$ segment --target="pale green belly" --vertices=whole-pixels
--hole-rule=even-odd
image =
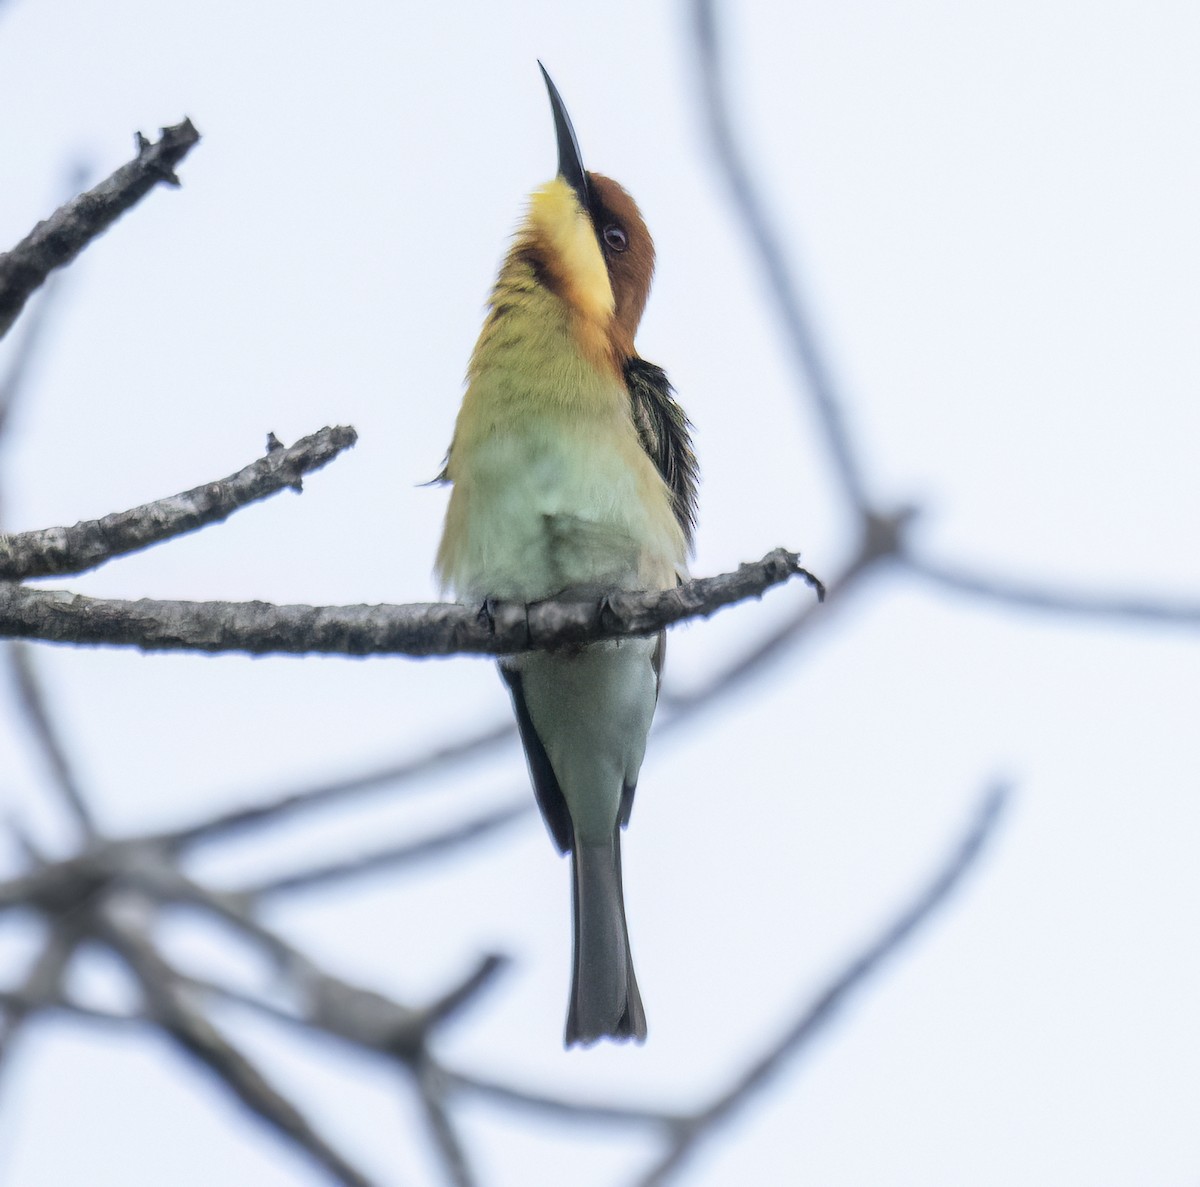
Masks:
[[[589,438],[581,432],[548,440],[517,434],[498,435],[477,446],[456,483],[452,499],[464,500],[459,540],[444,576],[457,596],[470,601],[487,597],[533,601],[573,587],[637,588],[670,583],[660,575],[683,565],[682,549],[672,517],[646,497],[646,491],[663,500],[666,488],[657,489],[657,477],[638,473],[619,444]]]

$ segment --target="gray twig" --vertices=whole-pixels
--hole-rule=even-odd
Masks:
[[[340,1038],[344,1041],[409,1062],[423,1055],[428,1031],[451,1017],[476,997],[497,975],[505,963],[504,957],[489,954],[459,982],[423,1008],[402,1005],[383,995],[324,972],[279,934],[264,925],[253,913],[246,899],[238,895],[214,891],[182,875],[166,860],[156,868],[148,864],[136,885],[157,900],[189,904],[222,920],[260,946],[286,972],[302,996],[304,1004],[298,1017],[283,1015],[261,1002],[249,1002],[256,1008]],[[218,987],[209,985],[210,991],[219,992]]]
[[[660,1128],[673,1131],[686,1122],[686,1118],[679,1114],[632,1106],[573,1100],[518,1087],[479,1075],[443,1068],[446,1086],[467,1095],[472,1095],[509,1107],[565,1120],[591,1122],[609,1125]]]
[[[58,306],[64,287],[65,274],[60,271],[53,274],[45,284],[41,296],[25,319],[21,336],[11,352],[7,368],[0,380],[0,440],[8,427],[13,410],[23,390],[40,347],[53,310]],[[66,178],[65,192],[73,195],[86,181],[90,172],[81,162],[76,162]],[[0,529],[4,525],[0,514]]]
[[[152,143],[138,133],[136,157],[99,184],[60,207],[50,218],[38,224],[28,236],[7,253],[0,254],[0,339],[6,334],[33,292],[41,286],[52,271],[69,263],[92,241],[159,183],[179,186],[174,170],[200,138],[190,120],[185,119],[180,125],[162,129],[160,140]]]
[[[519,802],[492,810],[466,822],[418,840],[383,847],[375,851],[310,867],[296,872],[265,879],[233,892],[241,899],[252,902],[298,890],[306,890],[349,879],[408,865],[437,857],[487,837],[516,821],[530,817],[533,804],[525,797]]]
[[[18,693],[18,697],[35,738],[53,775],[53,782],[86,839],[95,838],[97,831],[94,818],[75,773],[64,742],[47,705],[43,686],[28,647],[20,643],[11,643],[5,648]]]
[[[144,1014],[134,1011],[114,1011],[88,1005],[71,996],[59,994],[49,998],[39,1000],[20,990],[0,990],[0,1008],[9,1013],[29,1014],[48,1012],[55,1012],[98,1023],[125,1027],[134,1024],[145,1025],[147,1020]],[[2,1053],[4,1039],[0,1035],[0,1053]]]
[[[269,448],[265,455],[233,475],[133,509],[73,525],[0,536],[0,579],[22,579],[80,573],[112,559],[224,520],[235,511],[287,488],[300,489],[301,475],[319,469],[357,441],[357,433],[349,426],[326,427],[287,448]]]
[[[8,995],[4,1005],[4,1017],[0,1027],[0,1065],[4,1061],[10,1043],[17,1032],[28,1018],[41,1010],[56,1005],[60,999],[63,975],[78,942],[78,935],[72,926],[59,922],[50,926],[44,943],[18,990]]]
[[[13,349],[9,364],[0,380],[0,437],[4,434],[10,422],[10,418],[40,345],[54,302],[55,292],[60,291],[57,277],[47,284],[41,298],[27,317],[20,337]]]
[[[869,507],[862,470],[844,423],[841,397],[799,284],[785,262],[789,254],[775,230],[740,149],[732,124],[717,25],[715,0],[693,0],[693,22],[698,52],[701,96],[717,161],[731,190],[735,206],[763,268],[799,372],[805,377],[843,489],[860,515]]]
[[[638,1187],[661,1187],[681,1169],[701,1141],[709,1139],[720,1125],[727,1121],[824,1030],[856,990],[860,989],[952,896],[994,832],[1010,791],[1004,786],[996,786],[986,793],[966,832],[923,892],[811,1002],[806,1005],[792,1024],[717,1098],[678,1125],[670,1148],[638,1182]]]
[[[1131,596],[1097,594],[1087,591],[1060,591],[1034,583],[1026,583],[999,576],[983,576],[964,569],[909,555],[905,561],[909,570],[945,589],[980,599],[1040,612],[1071,615],[1076,617],[1188,626],[1200,625],[1200,602],[1172,601]]]
[[[434,749],[425,754],[407,758],[364,773],[282,794],[270,800],[210,817],[164,835],[163,840],[173,846],[180,847],[224,838],[237,832],[275,822],[290,815],[362,793],[384,789],[393,796],[398,787],[475,757],[515,736],[515,724],[509,720],[474,735]]]
[[[459,982],[421,1010],[427,1027],[440,1024],[454,1018],[466,1007],[474,1002],[478,996],[508,965],[509,959],[501,954],[491,953],[481,958],[476,967]]]
[[[475,1187],[477,1180],[472,1170],[464,1147],[446,1105],[447,1084],[442,1070],[431,1061],[422,1061],[417,1068],[416,1085],[426,1124],[450,1184],[454,1187]]]
[[[660,732],[667,731],[690,719],[692,713],[727,695],[790,655],[792,646],[818,624],[829,621],[826,613],[816,614],[817,606],[807,601],[762,638],[749,644],[694,688],[684,691],[672,688],[663,699],[670,715],[659,728]],[[859,588],[867,574],[877,574],[885,562],[893,561],[905,555],[904,528],[913,513],[907,509],[892,516],[864,515],[858,550],[846,567],[828,586],[830,608],[845,606],[850,591]]]
[[[253,1063],[188,1000],[185,980],[156,950],[141,930],[120,922],[117,910],[100,912],[97,922],[98,932],[122,958],[139,982],[150,1018],[184,1051],[209,1069],[251,1112],[331,1174],[335,1181],[348,1187],[371,1187],[371,1181],[321,1137],[300,1110],[255,1067]]]

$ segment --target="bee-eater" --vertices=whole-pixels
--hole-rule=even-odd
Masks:
[[[437,561],[439,580],[462,601],[513,600],[528,602],[559,596],[595,598],[612,589],[653,590],[673,587],[684,577],[694,524],[696,475],[687,422],[663,371],[637,355],[633,342],[650,289],[655,256],[652,240],[634,200],[615,181],[584,169],[576,136],[561,97],[543,66],[558,142],[558,175],[535,191],[491,294],[488,313],[473,353],[443,479],[453,484]],[[498,665],[510,691],[537,801],[554,842],[572,858],[574,959],[565,1044],[646,1037],[646,1020],[632,964],[622,893],[620,829],[627,824],[661,680],[665,639],[660,635],[506,657]]]

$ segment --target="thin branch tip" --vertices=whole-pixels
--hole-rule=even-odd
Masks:
[[[809,570],[800,564],[801,554],[781,547],[767,554],[761,562],[757,562],[769,576],[771,585],[783,583],[794,576],[800,576],[816,593],[818,602],[824,602],[827,593],[825,584]],[[741,569],[754,570],[756,563],[752,562],[742,564]]]
[[[456,986],[432,1004],[426,1012],[432,1024],[448,1020],[476,1001],[512,963],[511,957],[501,953],[488,953],[483,956],[477,966]]]
[[[186,117],[178,124],[160,128],[160,138],[153,142],[139,130],[134,134],[138,161],[144,163],[157,174],[159,180],[173,187],[179,187],[181,183],[173,167],[198,143],[201,137],[190,117]]]
[[[0,536],[0,579],[25,579],[85,572],[111,559],[224,520],[237,510],[287,487],[299,490],[302,476],[321,468],[358,441],[352,426],[329,426],[285,448],[271,433],[264,455],[233,475],[126,511],[69,526]]]
[[[136,155],[102,181],[59,207],[50,217],[38,223],[26,237],[8,252],[0,253],[0,337],[7,333],[27,302],[53,272],[71,263],[87,246],[161,182],[173,186],[180,184],[175,169],[201,137],[189,118],[181,123],[161,130],[160,140],[152,142],[139,132],[135,138]]]

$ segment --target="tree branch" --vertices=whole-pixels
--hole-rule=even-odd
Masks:
[[[676,1174],[701,1140],[706,1140],[794,1057],[823,1031],[856,990],[862,987],[952,896],[994,832],[1010,792],[1007,786],[996,786],[986,793],[967,831],[926,888],[875,941],[864,950],[811,1002],[778,1038],[724,1093],[680,1124],[670,1150],[638,1181],[638,1187],[660,1187]]]
[[[735,206],[765,274],[797,368],[806,381],[838,475],[845,492],[860,515],[866,513],[869,506],[863,474],[843,418],[842,401],[801,290],[786,262],[789,254],[776,233],[741,152],[732,122],[716,23],[716,0],[693,0],[693,22],[698,53],[701,97],[715,156],[732,193]]]
[[[1135,621],[1157,624],[1193,626],[1200,625],[1200,603],[1097,594],[1085,591],[1067,592],[996,576],[982,576],[961,568],[909,556],[905,564],[914,573],[948,590],[1014,607],[1082,617]]]
[[[443,656],[457,654],[501,655],[648,634],[693,617],[706,617],[725,606],[754,596],[799,574],[823,596],[823,585],[799,564],[799,556],[779,548],[757,562],[743,564],[736,572],[696,579],[669,590],[642,592],[615,591],[597,600],[553,599],[533,604],[499,603],[480,611],[452,603],[324,607],[248,603],[94,599],[61,591],[34,590],[0,582],[0,636],[79,644],[124,645],[146,650],[302,654]]]
[[[447,1086],[459,1092],[525,1111],[563,1120],[590,1122],[609,1125],[660,1128],[674,1131],[687,1120],[682,1115],[632,1106],[570,1100],[517,1087],[470,1073],[442,1068]]]
[[[92,569],[111,559],[224,520],[240,508],[274,494],[286,487],[300,490],[302,475],[320,468],[356,442],[357,434],[351,426],[326,427],[285,449],[269,436],[267,454],[231,476],[132,509],[74,525],[0,536],[0,579],[25,579],[76,573]]]
[[[8,368],[0,379],[0,438],[4,435],[21,391],[30,372],[30,368],[43,340],[43,334],[54,305],[55,291],[61,291],[53,278],[24,323],[21,337],[13,349]]]
[[[138,133],[136,157],[92,189],[67,202],[10,251],[0,255],[0,339],[6,334],[33,292],[40,287],[52,271],[69,263],[96,237],[147,194],[158,183],[179,186],[174,169],[201,137],[187,118],[181,124],[161,130],[161,138],[154,144]]]
[[[5,1017],[0,1025],[0,1065],[5,1061],[9,1045],[17,1032],[28,1018],[42,1009],[51,1007],[59,1001],[63,977],[79,938],[75,927],[60,920],[48,923],[48,932],[42,948],[26,975],[18,991],[8,994],[4,1006]]]
[[[660,733],[674,728],[691,713],[728,694],[787,657],[793,644],[814,628],[830,621],[826,614],[816,615],[816,606],[806,602],[764,637],[749,644],[693,688],[681,691],[671,688],[662,701],[671,714],[658,729]],[[866,575],[878,573],[883,563],[903,557],[905,548],[904,530],[915,512],[907,508],[890,515],[866,513],[861,522],[858,549],[843,571],[827,587],[834,594],[832,604],[839,607],[846,605],[846,595],[859,586]]]
[[[250,1000],[207,983],[203,987],[279,1017],[409,1063],[423,1054],[428,1031],[455,1015],[484,990],[505,965],[505,958],[494,954],[486,956],[466,976],[424,1007],[405,1006],[383,995],[324,972],[292,944],[258,920],[244,900],[235,895],[214,891],[185,876],[165,860],[144,863],[142,870],[126,875],[126,879],[157,901],[190,905],[221,920],[263,949],[273,962],[288,974],[302,1001],[302,1012],[293,1018],[264,1003]]]
[[[24,710],[33,734],[53,775],[53,781],[66,805],[86,839],[94,838],[97,834],[95,820],[75,773],[62,738],[47,705],[42,684],[27,646],[20,643],[11,643],[5,648],[17,689],[19,702]]]
[[[422,1061],[415,1070],[416,1087],[431,1140],[440,1157],[450,1183],[455,1187],[476,1187],[477,1182],[461,1138],[446,1106],[446,1080],[442,1071],[433,1061]]]
[[[59,994],[47,999],[39,1000],[21,991],[0,990],[0,1008],[10,1013],[15,1012],[26,1016],[34,1013],[55,1012],[110,1026],[127,1027],[132,1024],[146,1025],[148,1021],[143,1013],[128,1011],[114,1011],[91,1006],[71,996]],[[3,1049],[0,1038],[0,1055]]]
[[[124,960],[141,986],[149,1016],[170,1036],[179,1047],[215,1074],[238,1099],[252,1112],[288,1141],[301,1149],[345,1187],[371,1187],[371,1181],[344,1158],[318,1134],[304,1115],[198,1010],[186,999],[186,980],[162,958],[140,930],[120,922],[114,909],[102,912],[97,924],[99,933]]]
[[[478,755],[515,736],[515,722],[506,721],[474,735],[434,749],[425,754],[407,758],[375,770],[286,793],[267,801],[207,818],[164,835],[163,841],[175,848],[223,838],[236,832],[273,823],[284,817],[354,795],[385,788],[393,795],[398,786],[435,773],[441,769]]]
[[[372,852],[333,861],[288,874],[262,880],[232,892],[243,900],[255,902],[267,897],[308,889],[437,857],[486,837],[531,814],[533,805],[527,796],[518,803],[490,811],[466,822],[419,840],[388,846]]]

